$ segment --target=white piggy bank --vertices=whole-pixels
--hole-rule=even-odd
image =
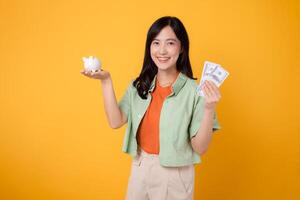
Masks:
[[[94,72],[98,70],[100,70],[101,66],[101,64],[100,59],[99,61],[96,57],[90,56],[88,57],[90,58],[83,57],[82,59],[84,63],[84,67],[86,71],[90,71]]]

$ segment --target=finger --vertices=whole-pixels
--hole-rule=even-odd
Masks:
[[[86,70],[84,69],[80,71],[82,74],[86,74]]]
[[[208,84],[214,88],[217,89],[218,88],[216,84],[212,81],[208,81]]]
[[[220,97],[218,88],[213,86],[213,82],[207,82],[207,86],[210,92],[211,96],[211,100],[214,102],[215,102],[219,101]]]
[[[218,97],[219,95],[219,90],[217,86],[212,81],[208,81],[207,84],[208,87],[213,96]]]
[[[91,71],[87,71],[86,74],[89,76],[91,76]]]
[[[221,96],[220,93],[219,87],[213,82],[212,81],[210,82],[212,87],[214,88],[218,95],[219,96]]]
[[[82,70],[81,73],[82,74],[85,76],[87,75],[85,70]]]
[[[214,94],[210,87],[210,84],[209,86],[208,81],[205,81],[204,85],[210,97],[211,96]]]
[[[91,72],[87,71],[85,71],[85,76],[89,77],[89,78],[93,77],[91,75]]]
[[[206,95],[206,97],[210,97],[211,95],[211,93],[208,88],[206,84],[204,82],[203,89],[203,90]]]
[[[204,97],[208,97],[207,91],[205,87],[204,86],[203,84],[202,90],[204,95]]]
[[[212,82],[210,81],[206,81],[205,83],[208,89],[213,93],[214,91],[214,87],[212,86]]]

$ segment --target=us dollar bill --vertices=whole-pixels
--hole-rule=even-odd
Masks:
[[[221,65],[209,61],[205,61],[204,63],[204,67],[203,68],[200,82],[197,88],[197,91],[198,95],[203,96],[204,96],[204,92],[201,89],[202,85],[204,84],[205,80],[209,80],[215,83],[217,87],[220,87],[229,74],[229,72],[224,69]]]

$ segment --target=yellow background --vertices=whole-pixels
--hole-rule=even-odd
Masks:
[[[1,33],[0,114],[0,200],[65,200],[124,199],[129,174],[131,158],[120,151],[126,126],[115,130],[110,128],[105,115],[100,81],[89,79],[79,73],[83,66],[81,57],[91,55],[98,56],[102,61],[104,69],[110,71],[118,101],[123,94],[130,80],[139,74],[143,60],[146,35],[149,27],[158,18],[165,15],[177,16],[182,20],[189,34],[190,40],[190,55],[194,76],[200,78],[204,61],[209,60],[220,64],[231,73],[221,88],[222,98],[217,108],[219,118],[222,129],[213,139],[208,151],[202,158],[202,163],[196,166],[195,199],[216,200],[232,200],[299,199],[300,159],[299,142],[300,124],[299,120],[300,30],[300,6],[296,0],[249,0],[155,1],[68,1],[64,0],[46,1],[31,0],[23,1],[0,1],[0,9]]]

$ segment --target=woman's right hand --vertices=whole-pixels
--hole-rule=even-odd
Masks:
[[[108,80],[110,77],[110,73],[107,71],[105,71],[101,69],[95,72],[88,71],[82,70],[80,73],[90,78],[99,79],[102,81]]]

